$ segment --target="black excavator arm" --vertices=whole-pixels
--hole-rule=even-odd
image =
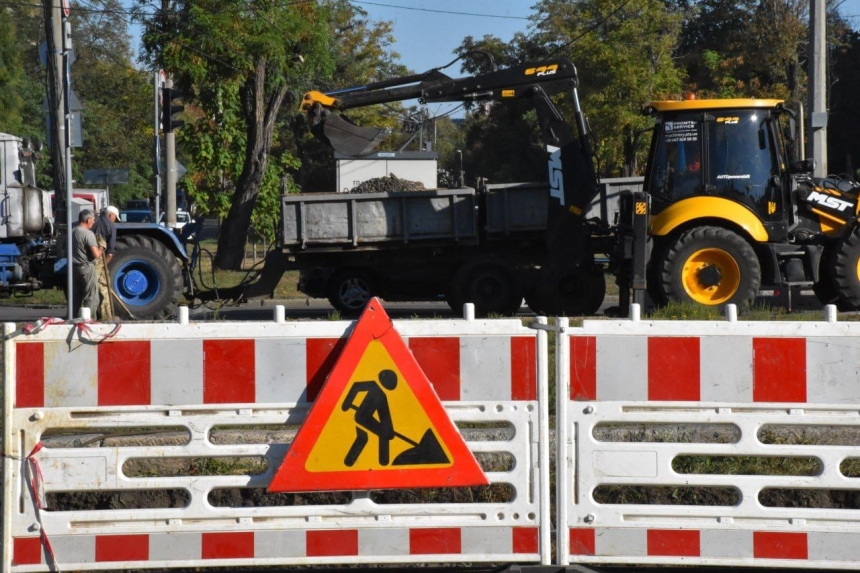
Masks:
[[[323,136],[339,154],[361,156],[370,153],[388,133],[383,129],[357,126],[335,113],[369,105],[416,99],[423,103],[495,101],[530,100],[536,108],[542,135],[549,154],[549,178],[553,197],[575,215],[581,215],[597,193],[597,178],[584,116],[580,108],[577,91],[578,80],[575,65],[565,57],[477,75],[454,79],[436,70],[423,74],[417,74],[326,93],[311,91],[304,95],[299,109],[309,115],[315,134]],[[568,90],[572,93],[578,134],[561,115],[549,96]]]
[[[531,100],[536,110],[541,132],[547,149],[550,193],[546,236],[547,256],[539,263],[539,274],[525,297],[534,311],[548,315],[592,314],[601,306],[605,291],[603,272],[596,264],[592,244],[593,229],[583,216],[598,193],[598,180],[584,116],[581,110],[577,90],[578,80],[574,64],[564,57],[467,77],[452,79],[437,70],[327,93],[312,91],[304,95],[299,108],[308,115],[314,134],[327,140],[336,151],[349,156],[359,156],[369,154],[388,133],[384,130],[357,126],[339,115],[343,111],[363,106],[415,99],[423,103],[496,101]],[[576,132],[560,113],[549,96],[570,90],[575,112]]]

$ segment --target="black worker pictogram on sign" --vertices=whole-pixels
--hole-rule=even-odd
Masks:
[[[365,309],[269,486],[269,492],[325,491],[485,485],[489,482],[456,427],[450,419],[426,376],[376,298]]]

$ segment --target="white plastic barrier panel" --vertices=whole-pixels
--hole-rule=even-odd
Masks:
[[[550,562],[550,539],[546,332],[523,327],[520,320],[410,320],[393,322],[486,474],[490,486],[446,489],[267,494],[266,489],[355,323],[343,321],[284,322],[266,323],[125,324],[115,333],[112,325],[51,325],[34,334],[23,334],[11,324],[4,325],[3,571],[92,570],[100,569],[377,563]]]
[[[558,403],[568,407],[559,409],[559,514],[558,559],[561,563],[633,563],[860,569],[860,502],[860,323],[810,322],[708,322],[586,321],[581,328],[567,328],[563,318],[557,343]]]

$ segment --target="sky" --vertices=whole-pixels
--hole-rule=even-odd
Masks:
[[[371,1],[353,0],[354,4],[365,10],[372,21],[392,21],[395,41],[392,49],[400,54],[400,61],[415,73],[446,65],[454,59],[454,51],[468,35],[478,39],[486,35],[493,35],[508,42],[516,32],[526,32],[530,23],[527,19],[536,0],[375,0]],[[442,115],[460,106],[455,103],[429,105],[431,115]],[[443,71],[453,77],[461,77],[459,62]],[[463,115],[459,110],[453,116]]]

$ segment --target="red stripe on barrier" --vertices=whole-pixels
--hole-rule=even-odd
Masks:
[[[537,400],[536,368],[536,339],[532,337],[518,337],[511,337],[511,400]]]
[[[202,559],[254,558],[254,532],[204,532],[202,535]]]
[[[204,403],[254,403],[256,399],[255,392],[255,340],[203,340],[204,382],[203,395]]]
[[[802,338],[753,338],[753,402],[807,402],[806,378],[806,341]]]
[[[461,554],[461,532],[459,528],[437,528],[435,529],[410,529],[410,554],[414,555],[429,554]]]
[[[42,342],[36,343],[16,343],[16,391],[15,408],[44,407],[44,346]]]
[[[595,555],[595,530],[591,528],[571,528],[569,532],[570,555]]]
[[[513,553],[518,554],[533,554],[539,552],[538,528],[534,527],[514,527],[512,531],[512,541]]]
[[[570,400],[597,400],[596,368],[596,337],[590,336],[571,336],[569,340],[570,362]]]
[[[149,561],[149,535],[145,534],[138,535],[104,535],[96,536],[95,543],[95,558],[96,562],[136,561]]]
[[[358,531],[354,529],[348,530],[308,531],[306,534],[306,551],[307,557],[345,556],[358,556]]]
[[[149,405],[151,401],[151,386],[150,343],[146,341],[120,341],[103,344],[98,347],[98,406]]]
[[[767,532],[755,531],[753,535],[753,543],[754,557],[758,559],[808,559],[808,541],[806,533],[781,532]]]
[[[648,337],[648,399],[654,401],[698,401],[700,397],[700,342],[698,337]]]
[[[408,340],[410,350],[441,400],[460,400],[461,396],[460,379],[460,342],[458,337],[413,337]]]
[[[700,532],[697,530],[649,530],[647,532],[647,554],[650,556],[682,556],[697,557],[701,555],[700,544]]]
[[[40,538],[38,537],[31,537],[27,538],[13,538],[13,552],[12,561],[13,565],[25,565],[40,564],[42,552]]]
[[[323,338],[315,339],[309,338],[306,342],[307,401],[311,402],[315,400],[322,386],[346,343],[347,338]]]

